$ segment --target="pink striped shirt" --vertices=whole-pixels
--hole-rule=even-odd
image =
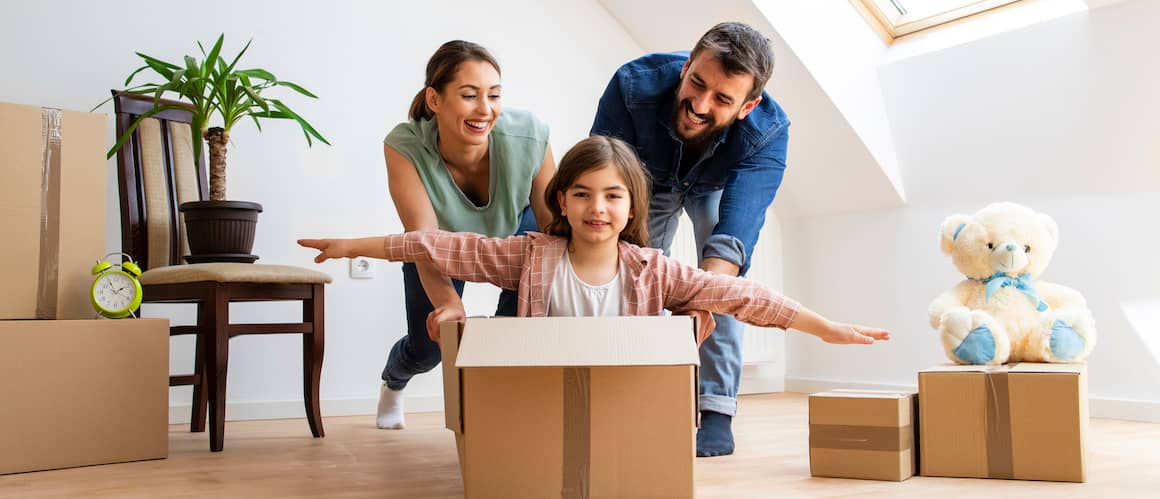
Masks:
[[[630,274],[621,278],[632,284],[624,289],[622,307],[629,315],[658,316],[666,309],[675,313],[693,314],[698,317],[699,338],[704,338],[715,327],[711,316],[701,311],[733,315],[742,321],[756,326],[786,328],[792,323],[800,308],[800,304],[759,283],[745,279],[703,271],[667,257],[659,249],[645,248],[620,240],[618,253]],[[449,278],[475,282],[488,282],[505,289],[517,290],[519,317],[543,317],[547,315],[548,294],[555,268],[567,247],[567,238],[531,232],[524,236],[491,238],[477,234],[427,230],[387,236],[384,245],[388,260],[406,262],[427,261]]]

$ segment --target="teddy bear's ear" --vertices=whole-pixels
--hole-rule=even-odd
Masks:
[[[970,215],[962,214],[958,214],[948,217],[942,224],[940,230],[940,247],[943,254],[950,254],[954,247],[954,242],[960,234],[968,225],[972,223],[972,219]]]
[[[1059,237],[1057,224],[1050,216],[1040,213],[1036,213],[1037,216],[1040,222],[1048,232],[1054,241],[1054,242],[1058,243]]]

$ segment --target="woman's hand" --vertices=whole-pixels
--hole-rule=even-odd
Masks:
[[[426,325],[429,337],[438,345],[441,337],[440,330],[440,326],[442,322],[451,321],[464,321],[466,317],[465,311],[461,304],[458,306],[440,306],[427,315]]]
[[[351,241],[344,239],[300,239],[296,242],[303,247],[317,249],[320,253],[313,259],[317,263],[321,263],[329,259],[336,258],[346,258],[351,256]]]

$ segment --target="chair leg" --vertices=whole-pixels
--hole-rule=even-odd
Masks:
[[[194,374],[197,378],[197,382],[193,387],[192,411],[190,432],[205,432],[208,404],[208,386],[205,365],[208,355],[207,348],[210,344],[209,337],[206,333],[214,322],[212,314],[208,313],[212,308],[211,304],[205,303],[198,303],[198,330],[196,336]]]
[[[314,284],[311,299],[303,301],[303,322],[311,322],[313,332],[303,335],[303,369],[304,381],[303,390],[305,409],[310,429],[315,438],[325,437],[320,410],[319,389],[324,353],[325,324],[324,305],[324,284]]]
[[[207,302],[208,308],[212,310],[213,319],[206,324],[208,354],[205,369],[209,394],[209,416],[210,450],[219,453],[223,448],[229,337],[229,298],[227,290],[217,283],[211,287],[211,296]]]

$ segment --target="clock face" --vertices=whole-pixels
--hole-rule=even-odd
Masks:
[[[137,291],[135,284],[127,275],[117,272],[110,272],[99,277],[93,291],[93,297],[97,304],[107,310],[116,311],[127,309],[134,300]]]

